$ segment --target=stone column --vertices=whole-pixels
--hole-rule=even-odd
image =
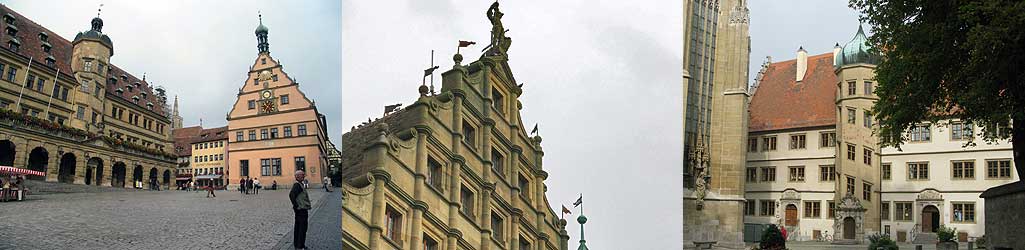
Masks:
[[[384,195],[385,183],[390,180],[386,174],[382,175],[374,172],[375,180],[373,184],[374,186],[372,197],[373,205],[372,203],[370,222],[370,238],[368,243],[369,249],[375,250],[380,249],[385,249],[380,246],[385,245],[381,243],[384,226],[386,224]]]
[[[111,181],[114,179],[112,174],[114,163],[112,158],[108,158],[109,161],[101,161],[101,165],[103,166],[101,178],[98,180],[99,186],[110,187],[111,185]]]
[[[79,184],[84,185],[85,183],[86,171],[89,171],[89,167],[87,163],[88,158],[83,152],[79,152],[76,156],[75,163],[75,172],[72,178],[74,184]]]
[[[511,156],[512,162],[508,167],[513,171],[506,171],[508,176],[513,180],[512,183],[514,183],[510,189],[510,204],[513,208],[511,214],[510,222],[513,226],[511,229],[509,249],[519,249],[518,230],[523,211],[529,211],[524,204],[521,204],[519,197],[523,191],[520,189],[516,175],[516,170],[521,169],[519,166],[519,156],[522,150],[518,145],[514,144],[511,149]]]
[[[449,165],[450,169],[450,181],[451,191],[449,194],[450,205],[449,214],[449,225],[457,225],[457,221],[460,216],[459,211],[463,204],[460,198],[461,186],[460,175],[462,171],[461,166],[465,163],[465,159],[460,155],[461,149],[460,145],[463,138],[461,127],[462,123],[462,113],[461,115],[463,97],[463,93],[457,89],[453,89],[451,92],[453,96],[452,103],[452,121],[451,126],[453,129],[450,147],[453,155]],[[454,228],[451,228],[447,236],[447,245],[446,249],[458,249],[457,241],[461,236],[461,232]]]
[[[60,163],[60,158],[62,158],[62,153],[57,150],[53,148],[46,148],[48,155],[49,153],[48,162],[46,168],[46,182],[57,182],[59,173]]]
[[[414,174],[413,211],[411,231],[410,249],[421,249],[422,237],[422,220],[423,214],[427,208],[426,204],[423,200],[423,193],[426,185],[427,159],[426,138],[427,136],[426,129],[422,130],[418,129],[417,137],[415,170]],[[426,111],[426,108],[419,109]]]
[[[26,142],[18,142],[15,140],[22,141],[21,139],[11,138],[11,142],[15,144],[15,150],[14,167],[23,168],[27,169],[28,168],[27,164],[27,160],[31,150]]]

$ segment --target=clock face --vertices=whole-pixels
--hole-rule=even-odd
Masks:
[[[264,113],[269,113],[274,111],[274,102],[270,101],[264,101],[262,104],[261,108]]]
[[[263,91],[262,93],[262,97],[265,99],[270,98],[271,96],[271,92],[269,91]]]

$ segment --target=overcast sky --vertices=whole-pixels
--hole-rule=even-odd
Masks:
[[[856,33],[859,25],[858,12],[848,7],[848,0],[754,0],[749,2],[751,20],[749,32],[751,36],[750,75],[752,82],[767,56],[771,56],[773,62],[777,62],[795,59],[799,48],[803,46],[810,56],[831,52],[834,46],[838,43],[842,46],[851,40]],[[870,32],[869,28],[866,24],[865,31]]]
[[[341,135],[340,94],[341,36],[340,3],[335,1],[201,1],[197,0],[177,1],[145,1],[105,0],[101,17],[104,21],[103,32],[112,38],[114,46],[113,64],[141,78],[146,73],[147,82],[166,87],[171,104],[175,95],[179,96],[181,114],[184,126],[198,125],[201,117],[206,128],[226,125],[226,115],[234,101],[258,52],[254,31],[258,24],[257,11],[262,11],[264,25],[269,28],[270,54],[282,63],[285,71],[299,82],[301,90],[317,103],[318,110],[327,116],[332,141]],[[79,31],[87,31],[101,1],[94,0],[76,1],[20,1],[2,1],[6,5],[68,40],[72,40]]]
[[[569,207],[581,192],[589,221],[586,226],[588,245],[594,249],[680,249],[682,244],[681,151],[682,102],[681,73],[682,1],[663,1],[655,2],[566,0],[540,2],[502,1],[503,23],[513,41],[509,53],[511,70],[524,89],[521,97],[523,122],[528,129],[538,122],[545,152],[544,166],[549,175],[547,197],[557,213],[562,203]],[[436,50],[435,64],[441,65],[441,71],[450,69],[458,40],[470,40],[479,43],[463,51],[466,64],[476,59],[489,41],[491,27],[485,13],[492,1],[441,0],[429,1],[343,1],[343,123],[346,130],[369,117],[381,117],[384,105],[399,103],[409,105],[416,100],[423,70],[430,65],[430,50]],[[580,226],[573,220],[567,228],[571,235],[570,245],[576,249]]]

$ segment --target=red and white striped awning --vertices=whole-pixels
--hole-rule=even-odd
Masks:
[[[9,166],[0,166],[0,175],[30,175],[45,176],[44,172],[37,171],[26,169],[17,168]]]

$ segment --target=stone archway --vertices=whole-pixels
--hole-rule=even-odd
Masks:
[[[61,156],[58,172],[58,182],[72,184],[75,180],[76,166],[76,162],[77,158],[74,154],[69,152]]]
[[[864,217],[867,209],[863,207],[860,200],[852,194],[846,194],[836,206],[835,213],[835,217],[833,227],[833,238],[838,240],[849,241],[846,243],[860,243],[865,238],[864,225]],[[855,235],[851,238],[847,237],[847,233],[852,233]],[[853,230],[846,230],[849,225],[853,225]],[[853,223],[848,223],[849,221]]]
[[[113,165],[112,172],[111,181],[111,185],[115,187],[125,187],[126,179],[126,165],[122,162],[117,162]]]
[[[165,188],[166,189],[170,189],[171,177],[171,171],[169,170],[165,170],[163,173],[163,184]]]
[[[47,173],[49,158],[48,152],[45,148],[41,147],[36,147],[30,152],[28,164],[28,169],[45,173]],[[41,176],[29,175],[27,179],[36,180],[45,180],[45,176]]]
[[[147,188],[153,189],[157,186],[158,178],[158,170],[155,168],[151,168],[149,172],[149,174],[148,178],[146,182],[149,184]]]
[[[136,165],[133,169],[133,174],[132,181],[133,179],[132,188],[136,187],[136,183],[137,183],[143,180],[143,169],[141,165]]]
[[[794,227],[798,225],[798,210],[796,205],[792,204],[788,204],[785,208],[785,226],[790,227]]]
[[[97,157],[93,157],[88,160],[87,164],[87,168],[90,172],[87,172],[86,181],[86,185],[90,185],[90,180],[95,185],[101,185],[103,178],[104,168],[102,159]],[[91,179],[89,173],[93,173]]]
[[[936,232],[940,224],[940,215],[939,211],[937,207],[933,205],[928,205],[923,208],[921,214],[921,232]]]
[[[2,140],[0,143],[0,166],[14,166],[14,162],[16,153],[16,145],[9,140]]]

